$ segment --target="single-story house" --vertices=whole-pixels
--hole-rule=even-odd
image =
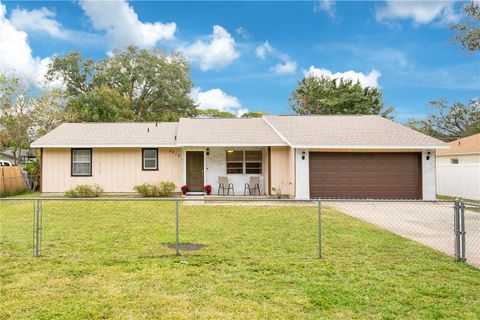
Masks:
[[[215,194],[219,185],[219,177],[227,177],[234,186],[236,195],[243,194],[244,188],[250,177],[258,177],[262,194],[271,194],[279,189],[282,194],[300,199],[321,197],[434,199],[436,195],[435,184],[435,159],[436,149],[448,147],[445,143],[379,116],[371,115],[333,115],[329,116],[265,116],[261,118],[209,119],[183,118],[175,123],[65,123],[34,142],[31,147],[41,149],[42,169],[41,191],[47,193],[62,193],[77,184],[99,184],[107,193],[131,193],[136,184],[169,181],[175,182],[178,190],[183,185],[188,185],[190,191],[201,191],[204,185],[211,185]]]
[[[451,142],[450,149],[438,150],[437,156],[437,191],[439,195],[443,195],[476,200],[480,200],[480,133]]]

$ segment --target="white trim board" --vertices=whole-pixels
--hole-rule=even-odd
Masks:
[[[156,148],[176,148],[181,147],[178,145],[170,144],[166,145],[156,144],[70,144],[54,145],[32,144],[30,148],[145,148],[149,147]]]
[[[212,147],[233,147],[231,148],[238,147],[259,147],[280,146],[288,146],[288,144],[284,143],[264,143],[260,144],[248,143],[180,143],[175,146],[180,147],[201,147],[205,148]]]
[[[444,157],[461,156],[467,156],[476,155],[480,155],[480,151],[476,151],[478,152],[461,153],[457,153],[441,154],[437,154],[437,157]]]
[[[405,145],[401,146],[391,145],[293,145],[292,148],[305,149],[394,149],[392,150],[399,149],[413,149],[417,150],[434,149],[448,149],[450,146],[413,146]]]

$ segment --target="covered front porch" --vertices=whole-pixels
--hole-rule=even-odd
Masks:
[[[199,195],[199,192],[203,192],[203,187],[207,185],[212,185],[212,195],[222,195],[238,196],[243,196],[245,193],[245,184],[250,182],[250,177],[258,178],[260,192],[252,189],[252,194],[264,196],[269,194],[269,183],[268,179],[269,171],[269,152],[268,147],[211,147],[193,148],[185,147],[183,150],[183,175],[182,180],[189,190],[194,195]],[[233,189],[221,189],[219,193],[220,177],[224,177],[228,180],[228,184],[233,184]],[[246,194],[250,195],[247,189]]]

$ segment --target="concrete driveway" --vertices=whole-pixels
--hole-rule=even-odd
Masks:
[[[402,202],[323,202],[322,207],[330,207],[349,215],[388,230],[403,237],[413,240],[453,257],[454,253],[454,216],[453,203]],[[480,268],[480,213],[467,210],[465,212],[466,242],[466,262]]]

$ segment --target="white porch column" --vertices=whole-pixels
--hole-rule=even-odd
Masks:
[[[310,197],[309,182],[309,149],[295,149],[295,199],[307,199]],[[305,159],[302,159],[302,153],[305,152]]]
[[[183,147],[181,152],[182,166],[182,184],[179,188],[184,185],[186,185],[186,149],[187,148]]]
[[[423,200],[436,200],[436,157],[435,150],[422,150],[422,178]],[[430,156],[428,161],[427,158],[428,152],[430,152]]]

